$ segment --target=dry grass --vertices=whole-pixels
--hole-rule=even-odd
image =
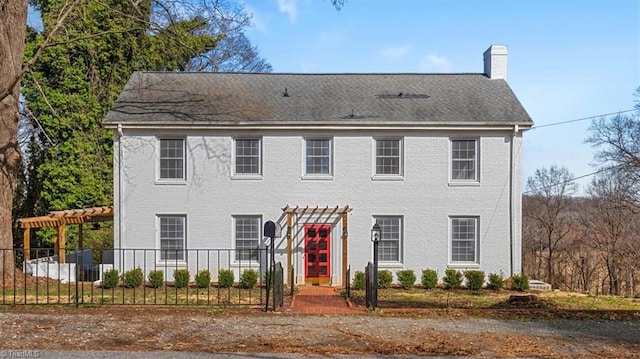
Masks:
[[[392,288],[390,289],[380,289],[378,293],[378,307],[383,308],[440,308],[475,309],[509,308],[509,296],[527,294],[522,292],[502,291],[496,292],[488,290],[483,290],[477,293],[466,290],[454,290],[450,291],[441,289],[426,290],[415,288],[407,290]],[[533,309],[587,310],[625,310],[640,311],[640,298],[633,298],[601,295],[597,296],[577,293],[570,293],[558,291],[541,292],[532,290],[529,294],[535,294],[537,301],[529,303]],[[365,292],[352,290],[351,295],[352,302],[358,305],[365,305]]]
[[[0,296],[0,304],[87,304],[166,305],[214,305],[225,306],[229,305],[250,306],[257,306],[263,304],[265,291],[258,288],[251,289],[208,287],[210,288],[196,288],[194,284],[186,288],[176,288],[172,286],[163,286],[159,288],[144,286],[137,288],[125,288],[121,286],[114,288],[103,288],[95,286],[91,283],[69,283],[65,284],[55,281],[39,279],[38,281],[27,281],[26,288],[24,282],[14,288],[3,290]]]

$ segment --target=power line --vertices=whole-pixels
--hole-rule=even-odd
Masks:
[[[598,118],[613,115],[625,113],[634,111],[638,111],[638,109],[630,109],[626,110],[598,115],[588,117],[580,118],[572,120],[558,122],[541,125],[532,127],[532,129],[542,128],[547,127],[582,121]]]
[[[556,186],[563,185],[569,183],[574,182],[577,180],[598,174],[604,172],[618,168],[623,166],[626,164],[619,164],[619,165],[603,168],[597,171],[592,172],[587,174],[576,177],[573,177],[568,180],[551,184],[546,186],[540,187],[538,187],[532,190],[529,190],[522,193],[524,194],[530,194],[532,191],[537,190],[545,190]]]

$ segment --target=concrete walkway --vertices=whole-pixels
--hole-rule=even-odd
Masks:
[[[316,286],[302,286],[297,287],[298,293],[293,298],[291,306],[292,313],[317,314],[347,314],[362,313],[367,310],[363,308],[350,307],[346,299],[339,293],[340,289],[330,287]]]

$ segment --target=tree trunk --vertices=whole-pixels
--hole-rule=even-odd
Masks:
[[[0,0],[0,264],[1,273],[5,278],[14,274],[14,261],[12,229],[12,212],[14,192],[17,171],[21,160],[21,154],[17,137],[19,102],[19,81],[23,61],[28,0]]]

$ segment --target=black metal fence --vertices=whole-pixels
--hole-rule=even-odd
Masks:
[[[351,282],[351,271],[350,266],[348,266],[344,280],[345,286],[345,294],[346,298],[350,298]]]
[[[273,295],[274,311],[276,307],[277,308],[282,307],[284,303],[284,277],[283,268],[280,262],[275,264],[274,277],[274,288]]]
[[[77,305],[86,304],[154,305],[209,305],[259,307],[264,304],[266,297],[265,287],[267,264],[267,253],[265,249],[190,249],[186,250],[128,249],[95,250],[91,249],[60,249],[56,254],[52,248],[35,248],[26,253],[21,249],[1,249],[3,262],[13,256],[16,265],[12,272],[3,269],[0,280],[0,304],[16,305],[39,304]],[[283,283],[282,266],[278,263],[282,274],[274,280],[274,287],[279,288],[283,297]],[[185,269],[189,274],[185,283]],[[4,269],[7,263],[0,263]]]
[[[377,287],[376,282],[375,269],[374,265],[369,261],[365,269],[365,284],[366,300],[366,304],[367,308],[377,308]]]

